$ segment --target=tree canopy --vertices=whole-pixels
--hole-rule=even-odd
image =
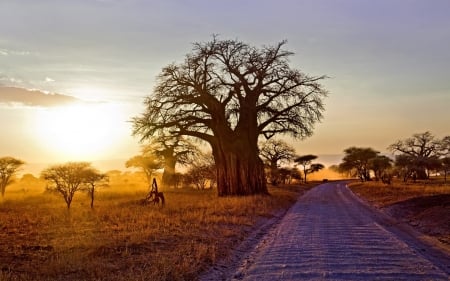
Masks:
[[[439,169],[442,164],[440,158],[449,154],[450,146],[450,136],[446,136],[441,140],[436,138],[434,135],[427,131],[428,132],[413,134],[412,137],[397,141],[389,146],[388,149],[395,153],[399,151],[400,155],[397,155],[396,166],[402,167],[405,182],[410,175],[415,175],[419,178],[424,179],[429,177],[429,171],[435,169]]]
[[[261,144],[260,152],[260,156],[266,161],[270,169],[270,180],[272,184],[276,185],[279,179],[278,175],[279,173],[279,166],[283,163],[287,163],[292,160],[295,156],[295,150],[292,146],[288,145],[285,141],[273,139],[269,139],[269,140]]]
[[[162,131],[167,131],[176,136],[192,136],[210,143],[216,164],[219,196],[267,193],[264,167],[258,152],[258,138],[263,135],[268,139],[278,134],[288,134],[294,137],[301,138],[312,135],[314,124],[322,118],[323,107],[323,98],[328,94],[319,83],[325,76],[309,76],[289,66],[289,57],[294,54],[283,49],[286,40],[275,45],[257,48],[236,40],[218,40],[215,36],[211,41],[204,43],[195,43],[191,53],[187,54],[184,62],[170,64],[162,69],[153,95],[147,97],[144,101],[146,108],[143,114],[133,119],[134,127],[133,133],[144,139],[150,138]]]
[[[371,159],[373,159],[378,156],[379,152],[371,148],[351,147],[344,150],[345,154],[341,164],[339,165],[341,170],[349,172],[359,177],[362,181],[366,181],[370,180],[370,168],[371,170],[370,163]]]

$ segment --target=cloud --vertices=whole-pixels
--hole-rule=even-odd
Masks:
[[[12,105],[15,104],[20,104],[28,106],[47,107],[66,105],[72,103],[82,102],[81,100],[71,96],[54,93],[46,93],[42,91],[36,90],[30,90],[22,88],[0,86],[0,104]]]
[[[0,55],[7,56],[11,55],[24,56],[31,55],[31,52],[27,51],[19,50],[12,50],[1,48],[0,49]]]
[[[49,77],[46,77],[44,81],[44,82],[48,83],[55,82],[55,80]]]

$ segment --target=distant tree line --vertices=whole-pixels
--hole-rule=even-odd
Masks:
[[[389,184],[392,176],[397,176],[406,182],[410,179],[429,179],[432,172],[443,173],[445,182],[450,169],[450,136],[446,136],[441,139],[437,138],[427,131],[427,132],[415,134],[412,137],[397,141],[386,148],[394,154],[394,160],[371,148],[354,147],[350,147],[344,150],[344,157],[336,170],[347,173],[352,176],[358,177],[362,181],[367,181],[372,180],[372,175],[376,181],[381,180]]]

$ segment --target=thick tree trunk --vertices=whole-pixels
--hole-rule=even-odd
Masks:
[[[217,175],[217,187],[219,196],[247,195],[260,194],[268,194],[263,162],[259,157],[256,144],[253,149],[249,144],[244,144],[240,141],[234,142],[228,142],[222,141],[218,144],[213,146],[213,153],[215,160]]]

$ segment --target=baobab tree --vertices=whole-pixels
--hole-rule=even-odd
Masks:
[[[172,136],[166,133],[154,137],[148,141],[150,142],[143,146],[143,154],[147,155],[149,154],[153,154],[161,157],[161,164],[163,168],[162,181],[162,186],[171,186],[175,185],[176,175],[176,165],[178,164],[185,165],[192,162],[196,156],[198,156],[200,152],[193,142],[186,138],[181,136]]]
[[[302,138],[312,135],[314,124],[322,118],[323,98],[328,94],[319,83],[325,76],[312,77],[290,67],[288,60],[292,53],[283,49],[285,41],[279,43],[274,46],[265,46],[259,49],[237,40],[218,40],[215,36],[211,41],[204,43],[195,43],[192,52],[187,55],[184,62],[171,64],[163,68],[159,76],[153,95],[147,97],[144,102],[146,108],[144,113],[133,119],[133,134],[147,140],[162,130],[169,130],[173,136],[189,136],[201,139],[211,146],[216,165],[218,196],[260,194],[268,193],[267,189],[263,161],[259,158],[258,138],[262,135],[269,139],[278,134],[288,134],[296,138]]]
[[[277,185],[279,178],[279,169],[280,165],[284,162],[285,163],[291,161],[295,156],[295,149],[282,140],[270,139],[269,140],[261,144],[260,155],[267,163],[270,168],[270,181],[273,185]]]
[[[6,156],[8,157],[1,157],[0,160],[0,190],[2,198],[3,198],[6,190],[6,188],[11,182],[12,178],[19,169],[25,162],[21,160],[12,157]]]
[[[410,156],[415,163],[417,176],[421,179],[425,179],[429,177],[429,170],[435,168],[439,157],[443,154],[446,149],[445,144],[449,137],[445,137],[441,140],[437,139],[434,135],[427,131],[427,132],[415,134],[411,137],[403,140],[399,140],[388,147],[388,149],[394,153],[397,152]]]

